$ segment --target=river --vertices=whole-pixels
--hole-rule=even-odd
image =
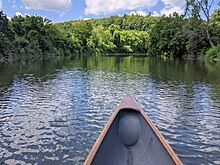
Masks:
[[[126,57],[100,56],[102,57],[92,57],[74,60],[56,61],[49,63],[36,62],[21,65],[15,64],[8,66],[4,65],[0,65],[0,164],[82,164],[110,116],[115,110],[116,106],[120,102],[124,95],[128,93],[132,94],[144,109],[146,114],[150,117],[174,150],[178,155],[184,164],[200,165],[201,164],[220,164],[220,63],[211,64],[206,62],[198,61],[192,61],[144,57],[146,58],[128,56]]]

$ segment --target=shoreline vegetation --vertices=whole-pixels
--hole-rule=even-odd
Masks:
[[[147,16],[133,15],[115,16],[99,19],[79,20],[57,23],[53,23],[49,20],[36,15],[34,16],[15,16],[9,20],[2,10],[0,13],[0,63],[12,63],[16,61],[20,62],[32,60],[41,60],[48,61],[53,59],[62,58],[71,59],[84,54],[91,55],[135,55],[158,56],[164,56],[168,58],[194,58],[205,59],[209,61],[220,61],[220,9],[216,10],[212,15],[209,11],[203,11],[208,4],[196,4],[197,1],[187,2],[184,15],[175,14],[168,16],[163,15],[159,17],[151,16],[151,13]],[[204,19],[200,16],[206,14],[208,15]]]

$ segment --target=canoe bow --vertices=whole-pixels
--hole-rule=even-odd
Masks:
[[[141,113],[141,114],[144,118],[150,127],[165,149],[173,161],[175,165],[182,165],[182,163],[179,158],[168,143],[151,120],[144,112],[144,111],[138,103],[131,95],[126,95],[118,106],[116,110],[112,115],[99,136],[93,147],[84,163],[84,165],[88,165],[92,164],[93,160],[103,141],[112,124],[118,113],[124,109],[130,109],[135,110]]]

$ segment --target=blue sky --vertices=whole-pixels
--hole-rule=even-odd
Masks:
[[[54,22],[59,22],[63,21],[79,19],[100,18],[109,16],[114,15],[132,14],[147,15],[150,11],[153,15],[158,16],[164,14],[168,15],[174,12],[183,13],[184,9],[184,0],[0,0],[0,10],[3,10],[5,14],[7,14],[9,18],[13,17],[15,15],[34,15],[36,14],[48,18]],[[213,8],[213,10],[217,8],[217,4]]]

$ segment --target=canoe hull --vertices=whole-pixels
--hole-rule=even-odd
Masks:
[[[157,129],[150,119],[145,115],[143,111],[140,107],[131,97],[127,96],[124,100],[119,106],[116,112],[112,116],[103,131],[100,135],[96,143],[90,153],[85,162],[86,165],[88,164],[101,165],[103,164],[108,165],[131,165],[135,164],[140,165],[146,165],[144,164],[154,165],[158,164],[159,165],[181,164],[181,162],[169,145],[162,136]]]

